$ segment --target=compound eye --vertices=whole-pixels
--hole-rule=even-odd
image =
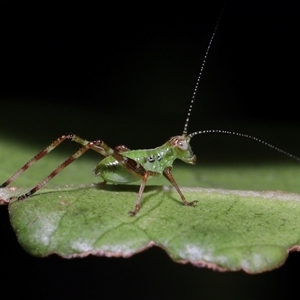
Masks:
[[[188,143],[184,140],[179,140],[178,143],[178,147],[182,150],[188,150]]]

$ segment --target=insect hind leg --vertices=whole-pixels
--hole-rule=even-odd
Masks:
[[[58,146],[65,140],[70,140],[78,143],[84,146],[79,149],[79,150],[67,159],[61,164],[45,178],[41,182],[28,192],[22,195],[10,198],[9,200],[15,199],[20,200],[26,199],[40,189],[50,180],[55,176],[62,170],[71,163],[83,154],[88,150],[91,149],[99,153],[104,156],[108,156],[115,152],[102,141],[98,140],[91,142],[81,138],[78,136],[71,133],[69,134],[63,135],[57,139],[36,155],[25,164],[15,173],[7,180],[2,184],[1,183],[0,188],[5,188],[31,166],[42,158]]]
[[[7,180],[2,184],[1,185],[0,187],[3,188],[7,186],[13,181],[17,178],[25,171],[31,166],[43,157],[50,152],[65,140],[71,138],[71,135],[63,135],[57,139],[49,145],[44,149],[37,154],[25,164],[15,173]]]
[[[82,140],[85,145],[67,159],[62,163],[37,185],[28,192],[24,194],[19,196],[11,197],[10,200],[14,200],[15,199],[18,201],[24,200],[32,195],[40,189],[49,181],[54,177],[61,171],[71,163],[81,156],[82,155],[87,151],[91,149],[95,151],[100,152],[104,151],[103,147],[101,146],[108,147],[101,140],[97,140],[92,142],[87,142],[89,141]],[[74,135],[71,136],[65,137],[73,140],[74,136]],[[76,139],[79,139],[79,137],[75,136]],[[50,152],[46,152],[46,154],[48,153]],[[44,151],[40,152],[41,153]]]
[[[85,140],[74,134],[70,133],[70,134],[63,135],[58,138],[49,145],[44,149],[37,154],[25,164],[15,173],[7,180],[3,183],[0,185],[0,189],[6,187],[17,178],[25,171],[34,164],[62,143],[63,141],[68,140],[74,141],[84,146],[85,146],[90,143],[89,141]],[[103,155],[104,156],[106,156],[111,155],[106,151],[110,149],[105,143],[101,141],[101,143],[91,145],[91,149]],[[99,146],[102,145],[103,147]]]

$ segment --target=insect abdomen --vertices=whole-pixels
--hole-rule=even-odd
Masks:
[[[105,181],[113,183],[122,184],[133,182],[139,180],[139,178],[135,176],[126,170],[124,167],[120,166],[119,162],[113,158],[111,157],[106,157],[98,164],[95,170],[96,177],[97,176],[101,176]]]

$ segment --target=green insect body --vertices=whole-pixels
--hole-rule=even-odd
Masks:
[[[142,166],[145,170],[153,172],[153,176],[149,176],[148,179],[154,176],[161,176],[166,167],[172,167],[174,160],[179,159],[190,164],[195,164],[196,157],[193,153],[189,143],[190,137],[182,135],[173,137],[164,144],[153,149],[139,150],[129,150],[121,152],[123,156],[131,159]],[[111,156],[108,156],[99,163],[95,169],[96,176],[101,176],[105,182],[120,184],[124,184],[134,182],[140,180],[140,177],[136,174],[129,173],[116,159]]]

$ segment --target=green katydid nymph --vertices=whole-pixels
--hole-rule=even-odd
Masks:
[[[177,191],[180,196],[182,201],[185,206],[194,206],[197,201],[187,201],[181,191],[172,175],[172,169],[173,163],[177,158],[188,164],[195,164],[196,160],[190,145],[191,140],[194,136],[202,134],[211,133],[231,134],[252,139],[274,149],[299,161],[299,158],[255,137],[245,134],[222,130],[208,130],[198,131],[188,134],[188,125],[194,101],[206,62],[207,57],[221,18],[224,7],[218,19],[211,37],[209,41],[191,99],[187,115],[182,134],[172,137],[165,143],[161,146],[156,148],[143,150],[131,150],[125,146],[110,147],[101,140],[89,141],[85,140],[74,134],[69,134],[63,135],[50,144],[50,145],[36,155],[24,165],[13,175],[0,186],[0,188],[6,187],[32,165],[66,140],[70,140],[78,143],[82,145],[80,149],[61,164],[37,185],[25,194],[0,200],[7,202],[14,200],[20,201],[30,197],[67,166],[89,150],[93,150],[99,153],[105,157],[95,168],[95,174],[103,179],[104,183],[123,184],[141,180],[138,196],[134,209],[128,213],[134,217],[140,209],[142,197],[146,183],[149,178],[162,175],[170,181]]]

